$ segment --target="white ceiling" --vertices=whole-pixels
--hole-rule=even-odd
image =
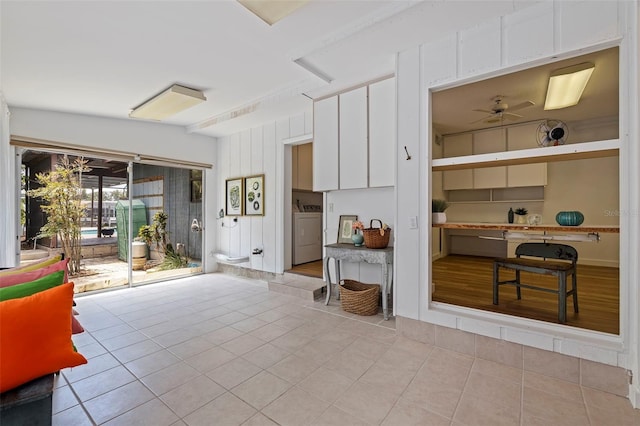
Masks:
[[[165,123],[183,126],[188,130],[213,136],[230,134],[271,120],[311,110],[311,99],[395,72],[395,52],[441,37],[446,33],[528,6],[527,1],[490,1],[314,0],[271,27],[234,0],[202,1],[85,1],[4,1],[0,3],[1,25],[0,86],[9,106],[32,108],[128,119],[129,110],[175,83],[203,90],[208,101],[167,119]],[[293,62],[300,58],[332,78],[329,84]],[[245,107],[253,107],[256,111],[237,118],[229,119],[233,112]],[[215,120],[217,124],[201,127]]]

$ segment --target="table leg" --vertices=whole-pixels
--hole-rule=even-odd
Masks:
[[[384,316],[384,320],[388,320],[388,299],[387,295],[388,281],[388,267],[385,261],[382,264],[382,286],[381,286],[383,314]]]
[[[338,259],[335,260],[336,270],[336,279],[337,277],[336,284],[336,300],[340,300],[340,289],[341,273],[340,269],[341,261]]]
[[[325,275],[327,279],[327,288],[326,292],[327,292],[325,303],[325,306],[329,304],[331,294],[332,286],[330,273],[329,264],[330,257],[327,256],[324,261]]]

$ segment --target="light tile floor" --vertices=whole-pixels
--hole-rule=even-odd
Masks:
[[[383,321],[381,316],[361,317],[344,313],[335,300],[329,307],[268,291],[265,283],[223,274],[208,274],[168,282],[76,298],[79,318],[87,332],[73,337],[79,351],[90,360],[87,365],[65,370],[57,379],[54,395],[54,425],[296,425],[640,425],[640,410],[633,410],[626,399],[600,391],[413,341],[396,335],[394,320]]]

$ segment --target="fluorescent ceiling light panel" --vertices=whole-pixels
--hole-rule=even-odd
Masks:
[[[594,63],[583,63],[554,71],[550,76],[544,110],[551,110],[564,108],[576,105],[578,103],[595,67]]]
[[[206,100],[206,98],[201,91],[178,85],[173,85],[168,89],[155,96],[132,110],[128,117],[135,118],[148,119],[160,121],[177,113],[194,106]]]
[[[239,3],[267,23],[267,24],[272,25],[306,4],[310,0],[237,0]]]

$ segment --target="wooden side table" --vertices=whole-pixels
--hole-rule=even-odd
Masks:
[[[381,264],[382,270],[382,279],[381,288],[384,319],[388,321],[388,295],[391,289],[392,281],[393,247],[388,247],[380,249],[371,249],[363,246],[357,247],[352,244],[339,244],[333,244],[325,245],[326,253],[324,260],[325,273],[328,281],[325,305],[329,304],[332,288],[331,277],[329,267],[329,261],[332,257],[336,263],[336,284],[340,286],[340,262],[343,261],[356,263],[360,262]],[[335,298],[339,300],[339,289]]]

